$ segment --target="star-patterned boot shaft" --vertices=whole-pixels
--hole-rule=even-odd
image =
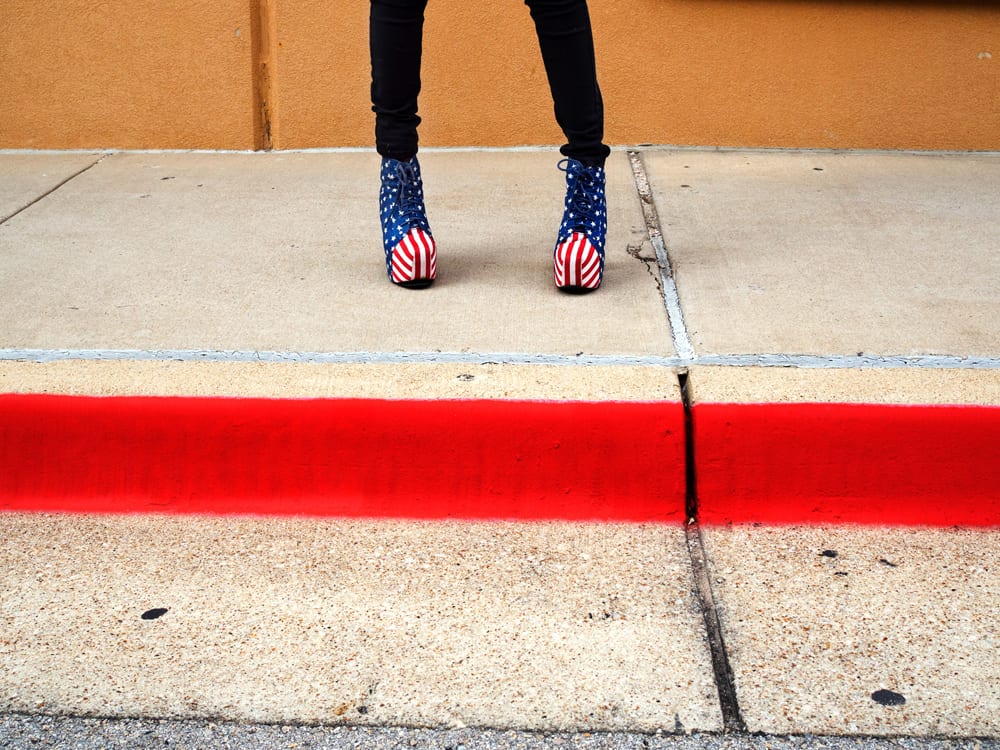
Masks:
[[[566,173],[567,189],[563,219],[558,234],[554,255],[554,272],[555,284],[560,290],[579,293],[593,291],[601,285],[603,279],[607,225],[607,213],[605,189],[606,181],[605,170],[601,167],[589,167],[573,159],[566,159],[559,163],[559,168]]]
[[[380,214],[387,274],[393,283],[410,288],[421,288],[429,285],[436,277],[436,245],[431,234],[424,204],[423,188],[419,164],[415,156],[405,162],[383,157],[381,169]]]

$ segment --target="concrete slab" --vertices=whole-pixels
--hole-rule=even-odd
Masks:
[[[933,155],[811,152],[715,152],[650,150],[643,154],[676,276],[690,337],[698,354],[760,353],[996,356],[1000,351],[1000,207],[992,197],[1000,193],[1000,154]]]
[[[627,250],[641,245],[645,227],[625,154],[615,154],[609,168],[611,225],[607,285],[597,294],[579,298],[557,293],[551,279],[551,249],[562,208],[564,177],[556,168],[558,153],[428,152],[422,157],[429,213],[441,254],[439,283],[422,293],[393,287],[385,277],[376,206],[378,162],[374,153],[166,154],[117,153],[47,198],[45,204],[6,223],[0,242],[5,261],[1,292],[5,301],[0,324],[6,348],[182,349],[300,351],[446,351],[671,355],[667,324],[654,278]]]
[[[995,569],[1000,547],[1000,532],[846,527],[736,527],[703,529],[713,585],[743,717],[750,732],[884,735],[995,736],[1000,732],[1000,625],[1000,580]]]
[[[720,715],[681,528],[672,525],[330,522],[290,520],[19,515],[0,514],[4,636],[0,646],[0,711],[108,716],[197,717],[294,723],[448,726],[468,725],[541,729],[718,730]],[[167,610],[157,619],[142,619],[155,609]]]
[[[12,215],[57,186],[66,179],[99,160],[100,153],[66,153],[0,152],[0,222],[5,221]]]
[[[692,403],[740,403],[744,404],[823,403],[950,405],[1000,405],[1000,369],[871,368],[861,369],[836,368],[818,369],[763,367],[726,367],[696,366],[689,369],[689,386]]]
[[[190,396],[279,398],[478,399],[613,401],[667,401],[680,405],[681,398],[676,373],[672,368],[655,366],[585,366],[431,363],[398,363],[336,364],[220,361],[194,362],[123,360],[69,360],[44,363],[0,360],[0,393],[39,393],[96,396]]]

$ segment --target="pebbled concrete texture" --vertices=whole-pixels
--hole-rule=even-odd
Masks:
[[[586,366],[428,363],[408,364],[332,364],[257,362],[188,362],[119,360],[89,361],[69,360],[52,362],[0,361],[0,393],[42,393],[97,396],[208,396],[278,398],[365,398],[396,399],[419,398],[568,400],[595,401],[681,401],[676,370],[657,366]]]
[[[917,355],[936,354],[996,356],[1000,351],[1000,270],[1000,224],[993,195],[1000,193],[1000,154],[933,155],[880,153],[651,150],[643,153],[668,249],[672,259],[690,336],[698,354],[764,353]]]
[[[1000,732],[1000,624],[1000,578],[995,567],[1000,548],[1000,532],[954,529],[738,526],[702,529],[714,593],[743,718],[750,732],[784,733],[947,736],[997,736]],[[878,691],[890,691],[906,701],[894,706],[894,697]]]
[[[695,366],[688,371],[692,403],[822,403],[976,405],[987,406],[1000,405],[1000,369],[934,369],[930,368],[852,369],[848,368],[804,369],[769,367],[729,367]]]
[[[42,153],[29,152],[0,152],[0,222],[5,221],[11,216],[59,185],[63,181],[98,161],[101,157],[101,153]]]
[[[683,532],[675,526],[594,524],[489,524],[190,518],[53,516],[4,514],[0,516],[4,594],[0,608],[0,711],[102,716],[193,717],[278,723],[501,727],[546,730],[716,730],[722,726],[698,604],[692,589]],[[167,611],[154,620],[141,617],[158,607]]]
[[[5,260],[0,290],[5,303],[0,319],[4,348],[265,350],[270,351],[488,351],[566,354],[673,354],[655,277],[628,249],[641,247],[645,227],[625,153],[616,153],[609,164],[610,224],[607,285],[600,294],[579,298],[559,293],[553,286],[551,258],[566,186],[553,153],[433,152],[422,156],[428,212],[439,248],[439,281],[423,293],[397,288],[386,280],[377,211],[378,157],[373,153],[117,153],[2,226],[0,250]]]

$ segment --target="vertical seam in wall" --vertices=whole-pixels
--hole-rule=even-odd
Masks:
[[[251,0],[252,71],[253,101],[253,128],[254,148],[258,150],[272,150],[278,143],[275,80],[276,37],[274,4],[275,0]]]

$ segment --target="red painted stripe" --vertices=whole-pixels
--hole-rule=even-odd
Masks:
[[[850,405],[846,404],[773,404],[741,405],[708,403],[694,406],[695,453],[700,519],[707,523],[846,523],[951,526],[1000,526],[1000,407]]]
[[[98,398],[38,395],[0,395],[0,509],[95,512],[172,512],[423,518],[486,518],[636,521],[683,520],[683,421],[680,406],[672,403],[597,402],[312,400],[160,398]],[[693,409],[700,518],[705,523],[835,523],[1000,526],[1000,408],[807,404],[699,404]]]
[[[480,401],[298,400],[115,397],[105,398],[40,395],[0,395],[0,508],[10,510],[92,512],[146,512],[424,518],[487,518],[681,522],[684,517],[683,412],[677,403]]]

